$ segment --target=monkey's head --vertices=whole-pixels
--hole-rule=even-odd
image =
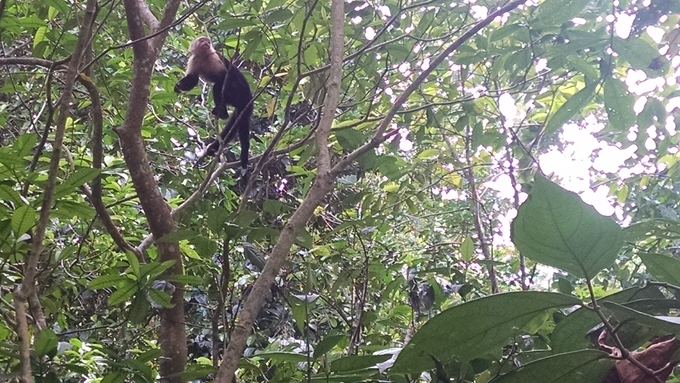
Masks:
[[[196,55],[208,54],[214,52],[214,49],[211,42],[210,37],[202,36],[195,39],[191,44],[189,50],[191,54]]]

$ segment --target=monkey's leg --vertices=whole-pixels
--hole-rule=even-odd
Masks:
[[[226,119],[230,116],[227,111],[226,102],[225,98],[223,96],[223,85],[224,79],[215,83],[213,87],[213,97],[215,105],[211,113],[219,119]]]

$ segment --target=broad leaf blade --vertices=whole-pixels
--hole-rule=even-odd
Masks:
[[[582,304],[577,298],[561,294],[548,292],[525,291],[500,294],[477,299],[451,308],[430,319],[415,335],[400,353],[391,371],[395,373],[416,373],[435,368],[433,357],[444,364],[456,358],[471,360],[502,347],[513,337],[521,333],[520,329],[539,315],[543,315],[546,310]]]
[[[531,382],[552,383],[575,382],[600,382],[614,365],[614,361],[608,358],[608,354],[598,350],[580,350],[578,351],[555,355],[529,363],[522,367],[509,373],[503,375],[497,379],[492,380],[492,383]]]
[[[635,100],[633,95],[628,92],[625,85],[619,79],[609,78],[604,82],[604,103],[610,124],[618,131],[625,131],[635,123],[636,117],[633,107]]]
[[[680,260],[660,254],[651,254],[641,254],[639,255],[646,267],[648,271],[655,278],[660,281],[670,283],[674,285],[680,286]]]
[[[591,341],[586,336],[589,330],[600,323],[601,321],[597,314],[592,310],[585,307],[581,307],[568,315],[557,324],[551,336],[551,347],[554,353],[562,353],[582,349],[592,345]],[[599,303],[608,301],[620,303],[643,299],[660,299],[664,297],[657,287],[651,286],[643,288],[635,287],[620,291],[611,295],[598,299]]]
[[[603,302],[603,306],[614,314],[614,316],[619,322],[634,322],[644,326],[648,326],[656,331],[667,333],[680,334],[680,324],[667,320],[662,317],[656,317],[624,306],[613,302]],[[621,326],[627,325],[625,323]]]
[[[333,360],[331,363],[331,371],[335,373],[346,373],[348,372],[362,370],[370,368],[391,358],[391,355],[352,355]]]
[[[546,124],[545,131],[546,134],[551,134],[558,130],[565,123],[570,119],[583,111],[586,105],[588,104],[595,94],[596,86],[590,85],[582,89],[572,96],[563,104],[559,108],[549,119]]]
[[[617,253],[623,244],[623,234],[619,225],[610,218],[602,216],[591,206],[584,203],[579,196],[564,189],[542,176],[537,175],[534,186],[527,200],[520,206],[517,216],[513,221],[511,237],[516,247],[527,257],[537,262],[556,267],[585,278],[591,278],[599,271],[613,263]]]

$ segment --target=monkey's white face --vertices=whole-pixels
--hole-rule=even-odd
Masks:
[[[211,53],[214,49],[213,49],[211,41],[208,37],[203,36],[196,39],[191,43],[190,48],[190,52],[193,54],[198,55]]]

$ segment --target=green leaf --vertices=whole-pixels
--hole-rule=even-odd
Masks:
[[[100,172],[98,169],[92,168],[81,168],[72,173],[68,178],[55,188],[54,199],[55,201],[69,194],[79,187],[95,178]]]
[[[551,134],[558,130],[565,123],[570,119],[580,113],[595,95],[596,85],[589,85],[579,91],[571,97],[551,116],[547,122],[545,129],[545,134]]]
[[[527,200],[520,207],[511,227],[511,237],[518,250],[527,257],[537,262],[559,268],[584,278],[591,278],[598,272],[613,263],[619,250],[623,244],[623,233],[619,225],[612,218],[602,216],[591,206],[584,203],[576,193],[567,191],[539,174]]]
[[[67,220],[76,217],[86,221],[92,220],[95,217],[96,213],[93,207],[89,203],[70,200],[61,199],[53,210],[53,216]]]
[[[597,80],[599,77],[599,72],[597,68],[597,63],[592,64],[577,55],[570,55],[567,57],[567,61],[570,66],[581,73],[585,75],[586,79],[586,83]]]
[[[463,241],[461,244],[460,249],[461,254],[464,261],[469,262],[473,259],[474,253],[474,245],[473,241],[471,237],[467,236]]]
[[[593,311],[585,307],[581,307],[569,314],[558,323],[551,336],[552,343],[551,346],[555,353],[561,353],[581,349],[592,345],[589,339],[584,336],[588,331],[601,322],[597,314]],[[646,298],[653,299],[663,298],[663,294],[655,287],[644,287],[646,288],[633,287],[598,299],[598,303],[609,301],[621,303],[627,302],[636,299],[642,299]]]
[[[224,225],[228,218],[229,214],[227,210],[222,207],[219,207],[207,213],[207,219],[208,229],[214,233],[218,234],[222,232]]]
[[[666,115],[665,109],[663,105],[658,99],[652,97],[648,97],[642,112],[638,115],[637,120],[638,125],[642,128],[646,128],[652,125],[661,126],[665,125]]]
[[[34,344],[34,348],[37,355],[41,356],[46,355],[57,348],[58,343],[58,339],[55,333],[50,329],[43,329],[35,340]]]
[[[668,320],[664,317],[656,317],[624,306],[613,302],[603,302],[602,306],[613,313],[615,318],[625,326],[628,324],[623,322],[634,322],[641,325],[648,326],[656,332],[664,332],[677,334],[680,333],[680,323],[677,322],[678,317]]]
[[[291,10],[287,8],[282,8],[284,9],[279,9],[274,11],[268,15],[265,19],[264,24],[271,24],[275,23],[289,20],[292,18],[293,14]]]
[[[35,49],[37,45],[41,42],[45,40],[45,35],[47,31],[47,27],[45,26],[41,26],[36,29],[33,39],[33,49]]]
[[[362,145],[365,141],[363,134],[359,131],[354,129],[341,129],[337,130],[334,130],[336,138],[341,147],[346,151],[351,151],[357,148]]]
[[[38,136],[35,134],[22,134],[17,138],[12,147],[17,153],[18,157],[22,158],[30,154],[37,142]]]
[[[59,13],[63,14],[67,14],[70,11],[71,7],[65,0],[44,0],[44,4],[54,8],[59,11]]]
[[[92,180],[100,173],[100,170],[95,168],[80,168],[71,174],[64,183],[70,185],[74,188],[79,187]]]
[[[321,356],[324,355],[331,350],[341,341],[347,338],[347,335],[331,335],[325,337],[314,349],[313,359],[317,359]]]
[[[38,214],[32,207],[27,205],[23,205],[16,209],[12,215],[11,222],[12,228],[15,234],[18,236],[25,233],[34,226],[38,219]]]
[[[133,299],[132,303],[129,308],[128,315],[128,319],[131,323],[139,325],[140,324],[145,323],[148,312],[149,314],[150,305],[144,295],[140,294]]]
[[[614,360],[609,358],[607,353],[597,350],[580,350],[578,351],[554,355],[531,362],[492,381],[494,383],[534,382],[549,383],[578,382],[601,382],[614,365]]]
[[[521,26],[515,23],[516,24],[509,24],[502,26],[504,27],[499,28],[492,33],[489,39],[490,42],[493,42],[501,40],[509,36],[518,30],[522,28]]]
[[[343,373],[371,368],[378,364],[390,359],[393,355],[387,354],[383,355],[357,355],[342,357],[331,362],[331,371],[335,373]]]
[[[454,359],[463,360],[471,360],[491,352],[497,351],[511,339],[522,333],[521,329],[537,317],[545,314],[546,310],[580,305],[581,301],[574,297],[552,292],[523,291],[499,294],[470,301],[446,310],[430,319],[414,336],[401,352],[392,368],[392,372],[403,373],[417,373],[435,368],[433,357],[445,364]]]
[[[216,372],[216,368],[211,365],[199,364],[193,364],[187,366],[185,371],[181,373],[181,377],[182,381],[195,381],[200,380],[205,377]]]
[[[147,264],[142,265],[140,269],[141,278],[145,279],[147,276],[152,279],[160,275],[173,265],[174,265],[175,261],[170,259],[169,261],[165,261],[161,263],[156,262],[152,262]]]
[[[667,73],[670,66],[668,59],[660,55],[657,49],[649,43],[639,38],[631,37],[625,40],[620,38],[614,37],[612,44],[612,48],[621,58],[625,60],[634,68],[643,70],[649,77],[660,77]]]
[[[24,164],[24,161],[22,157],[18,157],[14,151],[10,151],[9,148],[0,148],[0,164],[1,164],[10,169],[12,169],[16,166],[20,166]]]
[[[635,101],[633,95],[629,93],[625,85],[619,79],[609,78],[604,82],[604,99],[605,109],[607,113],[610,124],[618,131],[625,131],[636,122],[636,115],[633,109],[633,105]]]
[[[138,287],[136,283],[130,279],[126,279],[122,284],[116,291],[112,293],[108,300],[108,303],[111,307],[122,303],[126,301],[131,297],[138,291]]]
[[[581,13],[591,0],[546,0],[538,6],[537,17],[542,24],[549,25],[559,25],[572,19]]]
[[[115,275],[103,275],[92,280],[87,286],[92,290],[96,290],[116,286],[120,283],[130,279],[123,275]]]
[[[164,291],[155,288],[151,288],[147,290],[148,300],[152,303],[159,305],[165,308],[173,307],[173,304],[171,302],[172,296],[168,293]]]
[[[140,264],[135,254],[129,251],[126,251],[125,254],[127,260],[132,270],[133,274],[139,278],[141,276],[140,269]]]
[[[304,248],[311,249],[314,247],[314,241],[312,236],[306,228],[302,228],[302,229],[298,234],[295,239],[295,244],[299,246]]]
[[[435,159],[441,152],[439,149],[435,148],[427,148],[419,153],[417,156],[418,159]]]
[[[680,260],[660,254],[648,253],[650,254],[639,254],[639,255],[646,267],[648,272],[654,276],[659,281],[666,282],[680,287]]]
[[[12,203],[16,207],[27,204],[22,198],[18,192],[14,190],[11,186],[4,184],[0,184],[0,201],[7,201]]]
[[[124,383],[127,377],[127,372],[126,372],[118,370],[106,374],[101,381],[101,383]]]
[[[196,276],[182,275],[174,275],[166,278],[165,279],[171,282],[180,283],[184,285],[191,285],[196,286],[201,285],[204,281],[204,279],[200,277]]]

